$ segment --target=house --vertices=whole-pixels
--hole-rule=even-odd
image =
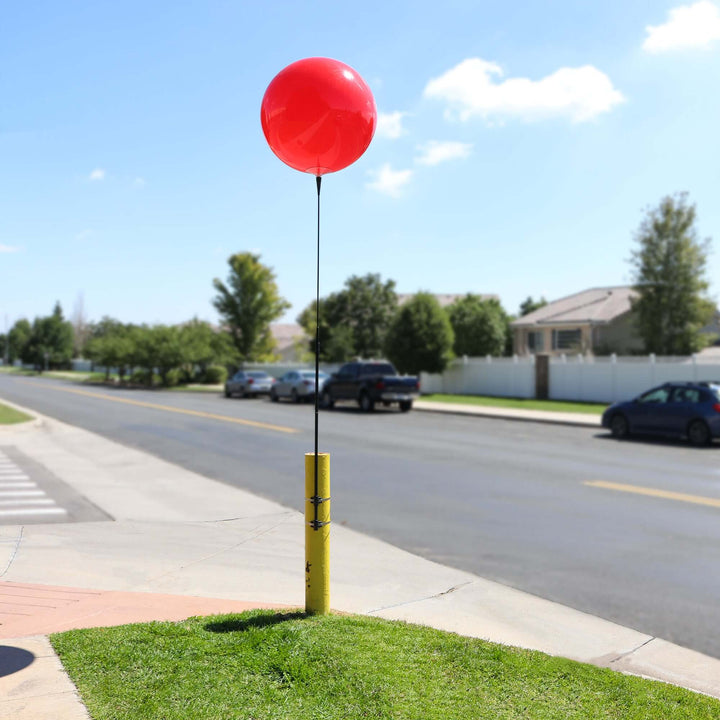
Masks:
[[[614,286],[588,289],[552,302],[539,309],[512,322],[514,352],[518,355],[544,353],[552,355],[559,355],[564,353],[603,354],[617,353],[623,355],[642,352],[643,344],[635,329],[632,314],[631,300],[638,295],[633,288],[628,286]]]
[[[308,348],[308,338],[304,330],[300,325],[289,323],[285,324],[281,323],[270,324],[271,335],[275,341],[275,353],[280,356],[280,362],[301,362],[303,353],[306,353]]]
[[[464,293],[460,294],[432,294],[437,300],[441,307],[445,308],[451,305],[455,302],[465,297],[468,293]],[[399,307],[415,296],[414,292],[409,294],[397,294],[397,301]],[[482,301],[493,299],[499,301],[499,296],[494,294],[470,293],[477,295]]]

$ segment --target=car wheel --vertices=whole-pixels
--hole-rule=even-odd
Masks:
[[[401,401],[399,404],[400,411],[403,412],[407,412],[411,410],[412,406],[412,401]]]
[[[274,388],[273,388],[270,393],[270,398],[272,402],[278,402],[279,399],[276,392]]]
[[[291,394],[291,398],[292,402],[297,403],[301,402],[298,394],[296,388],[292,388]]]
[[[361,392],[359,399],[359,403],[360,409],[364,412],[372,412],[374,409],[374,403],[367,392]]]
[[[226,398],[231,398],[232,396],[232,394],[228,388],[225,388],[225,389],[224,393]]]
[[[701,420],[695,420],[688,425],[687,432],[688,438],[691,444],[697,447],[700,447],[709,444],[711,437],[707,424]]]
[[[628,422],[625,416],[621,414],[615,414],[611,421],[610,427],[613,437],[620,439],[628,437],[629,433],[629,427]]]
[[[322,392],[321,399],[321,404],[323,408],[328,409],[332,409],[334,405],[334,402],[331,395],[328,390]]]

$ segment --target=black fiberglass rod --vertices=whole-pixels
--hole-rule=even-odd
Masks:
[[[315,350],[315,406],[314,429],[314,495],[313,499],[314,511],[314,519],[313,526],[316,531],[318,528],[318,506],[319,502],[318,493],[318,435],[319,413],[319,362],[320,346],[319,335],[320,337],[319,326],[320,317],[319,308],[319,289],[320,285],[319,281],[320,269],[320,205],[321,175],[316,176],[317,194],[317,240],[316,263],[316,327]]]

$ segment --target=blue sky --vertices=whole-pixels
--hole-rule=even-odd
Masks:
[[[89,320],[109,315],[127,322],[180,322],[195,316],[214,321],[212,278],[225,278],[230,253],[252,250],[274,269],[281,294],[294,305],[283,320],[291,322],[314,295],[315,180],[282,164],[265,145],[258,112],[267,83],[288,63],[306,56],[332,56],[354,67],[372,88],[381,119],[376,137],[360,161],[323,181],[321,295],[340,288],[349,275],[377,272],[396,281],[399,292],[496,293],[511,313],[527,295],[556,298],[588,287],[629,283],[632,239],[646,209],[671,192],[687,191],[698,209],[698,231],[720,243],[719,156],[720,0],[694,2],[629,0],[592,3],[551,0],[505,3],[450,0],[443,2],[206,2],[16,2],[3,11],[0,51],[0,330],[18,318],[49,314],[56,299],[70,316],[81,293]],[[715,251],[708,266],[714,297],[720,290],[720,256]]]

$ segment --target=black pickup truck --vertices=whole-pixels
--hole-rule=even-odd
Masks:
[[[376,403],[387,405],[398,403],[401,411],[406,412],[411,409],[413,400],[419,393],[419,378],[399,376],[391,363],[383,361],[359,361],[345,364],[325,382],[321,394],[321,406],[330,410],[338,400],[356,400],[362,410],[368,412],[373,410]]]

